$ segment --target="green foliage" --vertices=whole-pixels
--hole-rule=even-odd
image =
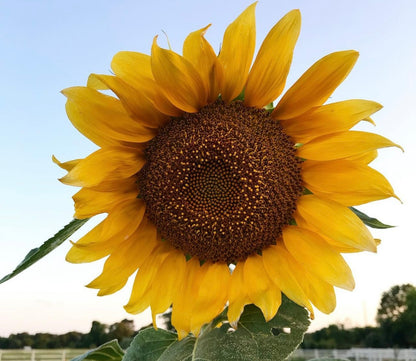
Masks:
[[[131,343],[136,332],[135,329],[133,320],[124,319],[120,322],[115,323],[110,325],[108,334],[111,339],[116,339],[119,341],[121,348],[127,348]]]
[[[124,350],[118,344],[117,340],[112,340],[100,346],[99,347],[71,360],[74,361],[121,361],[124,354]]]
[[[380,305],[377,312],[377,321],[380,325],[384,322],[388,321],[393,322],[397,320],[402,313],[406,310],[407,306],[407,296],[409,292],[416,289],[415,287],[410,284],[404,284],[402,285],[396,285],[392,287],[386,292],[382,294]]]
[[[163,330],[145,329],[138,334],[127,351],[123,361],[146,361],[189,360],[220,361],[225,360],[250,361],[283,360],[293,352],[300,343],[309,325],[308,315],[306,310],[285,298],[276,316],[268,322],[265,321],[261,311],[253,305],[247,305],[240,319],[236,330],[232,329],[226,321],[219,327],[215,327],[215,323],[221,320],[217,319],[212,325],[206,327],[198,338],[189,336],[179,342],[175,333]]]
[[[9,274],[5,276],[0,280],[0,284],[12,278],[26,269],[42,258],[48,254],[60,245],[82,226],[82,225],[86,223],[88,219],[78,220],[80,219],[74,219],[56,234],[45,242],[39,247],[31,250],[29,252],[20,264],[16,267],[14,271]]]
[[[205,326],[198,338],[190,335],[179,342],[176,333],[162,329],[146,328],[139,332],[127,350],[124,356],[120,353],[121,348],[115,340],[83,355],[72,361],[92,360],[101,361],[107,360],[126,361],[169,361],[173,360],[190,361],[196,360],[213,361],[231,360],[240,361],[277,361],[286,359],[299,345],[309,325],[308,312],[285,297],[277,315],[270,322],[265,321],[261,311],[253,305],[247,305],[238,323],[237,329],[232,329],[225,319],[225,311],[211,323]]]
[[[177,334],[172,332],[160,329],[156,330],[153,328],[148,328],[139,332],[128,349],[127,348],[125,357],[123,361],[145,361],[162,360],[161,356],[164,353],[170,353],[179,355],[175,349],[175,345],[180,344],[177,340]],[[192,352],[192,342],[189,337],[181,342],[181,345],[182,350],[187,350],[190,345],[190,352]],[[183,358],[178,358],[176,359],[180,360]],[[174,358],[170,359],[174,361]]]
[[[376,347],[380,348],[385,347],[383,343],[380,329],[375,327],[367,327],[346,329],[341,325],[332,325],[314,332],[305,334],[303,343],[302,344],[302,348],[333,349],[348,349],[352,347]]]
[[[305,334],[302,348],[318,348],[327,349],[336,348],[338,349],[356,347],[386,348],[391,347],[401,347],[405,348],[416,347],[416,287],[409,284],[392,286],[388,291],[384,292],[381,298],[380,305],[377,316],[379,327],[369,327],[346,329],[341,326],[333,325],[322,329],[313,333]]]
[[[410,284],[392,286],[389,291],[383,293],[379,309],[378,308],[377,319],[383,334],[385,343],[390,347],[416,347],[416,287]]]
[[[370,227],[380,229],[385,229],[394,227],[395,226],[385,224],[379,221],[378,219],[370,217],[364,213],[353,207],[349,207],[363,222],[365,224]]]
[[[33,335],[26,333],[11,334],[8,338],[0,337],[0,349],[18,349],[29,346],[35,349],[58,349],[62,348],[79,349],[91,349],[109,341],[115,339],[119,342],[121,347],[126,348],[129,346],[134,336],[137,332],[134,326],[134,321],[125,319],[110,325],[103,324],[97,321],[93,321],[89,332],[85,334],[74,331],[59,335],[47,333],[37,333]]]

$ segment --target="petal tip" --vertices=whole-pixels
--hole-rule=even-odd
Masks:
[[[295,21],[300,21],[301,19],[301,13],[300,9],[294,9],[290,11],[289,11],[286,16],[289,16],[293,18],[292,20]]]
[[[404,204],[404,203],[394,192],[391,196],[395,198],[402,204]]]
[[[188,334],[189,333],[183,330],[177,330],[178,337],[178,341],[180,341],[186,337],[187,337]]]
[[[404,153],[405,151],[403,147],[401,145],[394,143],[394,146],[398,148]]]

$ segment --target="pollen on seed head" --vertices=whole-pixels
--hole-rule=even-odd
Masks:
[[[279,123],[271,118],[267,111],[249,107],[238,101],[228,104],[218,101],[192,114],[187,113],[181,118],[174,118],[159,130],[158,134],[148,145],[145,152],[146,164],[139,173],[138,180],[141,195],[146,204],[146,214],[166,240],[186,254],[205,260],[230,263],[240,261],[274,243],[291,219],[296,206],[296,202],[303,189],[300,168],[300,162],[296,156],[294,144],[283,131]]]

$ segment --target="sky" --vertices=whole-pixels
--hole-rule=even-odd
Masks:
[[[0,278],[14,269],[30,249],[39,246],[72,219],[73,205],[71,197],[77,190],[57,182],[65,173],[50,161],[53,154],[63,161],[86,156],[97,148],[72,127],[65,113],[65,97],[59,92],[66,87],[86,84],[89,73],[109,74],[112,56],[121,49],[149,53],[153,37],[158,34],[161,46],[167,47],[165,32],[174,51],[180,52],[186,35],[212,22],[206,36],[215,49],[219,49],[224,30],[252,1],[223,0],[203,1],[196,0],[108,1],[0,0],[0,67],[2,71],[0,90]],[[332,323],[342,323],[348,326],[374,325],[374,317],[382,293],[395,284],[416,283],[414,216],[416,212],[415,178],[416,94],[416,29],[415,25],[416,2],[412,0],[381,1],[334,0],[263,0],[257,4],[257,49],[271,27],[288,11],[298,7],[302,14],[302,28],[287,83],[288,88],[315,61],[333,51],[352,49],[360,51],[360,58],[349,76],[330,98],[329,102],[357,98],[379,101],[385,107],[372,117],[378,126],[364,124],[357,128],[386,136],[403,147],[405,152],[392,148],[379,151],[379,157],[372,165],[389,179],[402,203],[392,198],[358,207],[365,212],[397,227],[386,230],[372,230],[373,236],[382,240],[377,254],[363,253],[345,256],[355,275],[356,289],[352,292],[337,290],[337,309],[330,315],[317,313],[310,330],[315,330]],[[115,295],[97,297],[95,291],[84,287],[101,272],[103,261],[80,265],[69,264],[64,259],[71,243],[66,243],[20,275],[0,286],[0,336],[23,332],[40,332],[63,333],[74,330],[87,333],[94,319],[110,325],[125,318],[134,319],[137,328],[151,321],[149,312],[139,315],[128,315],[122,307],[128,301],[131,283]],[[99,221],[98,216],[70,238],[75,241]]]

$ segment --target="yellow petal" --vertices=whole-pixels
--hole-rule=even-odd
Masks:
[[[90,83],[99,80],[115,93],[130,116],[136,120],[141,124],[151,128],[158,128],[168,119],[167,115],[162,113],[155,108],[153,101],[149,97],[149,93],[141,88],[135,88],[125,82],[121,79],[114,76],[91,74],[89,77],[87,86],[90,86]]]
[[[301,77],[285,94],[276,107],[272,114],[275,119],[285,119],[292,118],[304,113],[314,107],[322,105],[349,73],[354,65],[358,57],[358,52],[350,50],[332,53],[322,58],[309,68]]]
[[[121,231],[125,236],[129,236],[133,231],[137,229],[142,222],[146,207],[145,203],[142,199],[134,198],[135,199],[130,199],[118,205],[111,211],[107,217],[103,222],[103,235],[109,237],[115,235]]]
[[[201,283],[207,269],[200,266],[199,260],[194,257],[188,261],[186,265],[185,275],[182,284],[177,290],[174,296],[174,300],[172,308],[172,324],[178,332],[178,339],[180,340],[187,336],[191,329],[191,321],[193,314],[193,306],[195,298],[198,294]]]
[[[300,32],[301,18],[299,10],[292,10],[279,21],[271,30],[263,42],[248,77],[245,92],[245,97],[244,101],[246,105],[261,108],[273,101],[280,95],[284,88],[292,60],[294,48]]]
[[[302,177],[306,188],[321,198],[329,199],[347,206],[357,205],[390,197],[397,197],[394,192],[390,184],[384,176],[377,171],[366,165],[351,161],[344,160],[322,162],[316,161],[305,161],[303,164]]]
[[[204,276],[201,280],[201,283],[197,295],[195,295],[191,320],[191,332],[198,337],[202,325],[211,321],[223,310],[227,301],[230,272],[227,264],[221,263],[216,263],[206,262],[201,266],[206,269]]]
[[[109,213],[117,204],[129,199],[137,198],[138,192],[137,185],[135,177],[123,181],[113,182],[117,189],[116,191],[103,192],[87,188],[83,188],[74,195],[73,198],[75,205],[75,218],[80,219],[88,218],[101,213]]]
[[[340,253],[355,253],[362,252],[363,250],[359,248],[351,246],[346,245],[343,243],[339,242],[332,238],[330,238],[325,235],[321,233],[320,234],[320,235],[324,241],[328,243],[334,250]],[[299,221],[299,227],[309,230],[316,231],[303,221]]]
[[[236,327],[241,314],[243,311],[245,305],[251,303],[251,302],[248,296],[244,281],[244,262],[238,262],[235,268],[232,273],[230,281],[229,290],[229,303],[227,316],[230,323],[235,327]]]
[[[155,107],[161,112],[170,116],[174,117],[178,117],[182,115],[183,111],[177,107],[172,104],[162,92],[163,91],[160,91],[155,94],[154,103],[155,101]],[[156,83],[156,85],[160,90],[160,88]]]
[[[92,281],[87,287],[92,288],[100,289],[99,295],[111,294],[117,291],[123,287],[130,276],[150,258],[149,256],[159,242],[157,238],[157,231],[153,224],[146,218],[144,218],[138,229],[114,250],[106,261],[103,268],[102,274]]]
[[[157,314],[162,313],[168,309],[173,302],[173,299],[177,289],[180,287],[184,277],[186,265],[186,259],[183,253],[172,248],[171,250],[162,264],[158,269],[157,273],[150,289],[150,304],[153,316],[154,319]]]
[[[107,217],[99,224],[75,243],[66,256],[66,260],[73,263],[91,262],[106,256],[111,253],[113,249],[129,237],[139,226],[143,218],[145,210],[145,205],[142,200],[135,198],[121,203],[115,207]]]
[[[112,147],[107,147],[98,150],[87,157],[78,162],[76,166],[69,171],[67,175],[60,179],[62,183],[74,186],[88,187],[92,187],[97,185],[104,181],[110,182],[130,177],[137,173],[145,163],[145,158],[141,151],[130,148]]]
[[[353,99],[329,104],[313,108],[307,112],[294,118],[281,120],[281,124],[284,128],[285,132],[291,136],[297,143],[305,143],[316,137],[323,135],[342,131],[346,131],[350,129],[360,121],[365,120],[368,116],[383,108],[380,104],[372,101],[357,99]]]
[[[66,261],[73,263],[78,263],[91,262],[102,258],[108,255],[112,250],[107,247],[101,247],[97,252],[92,252],[86,251],[86,247],[84,246],[102,239],[101,237],[103,226],[103,222],[102,222],[96,226],[85,235],[76,243],[71,247],[66,256]]]
[[[297,155],[302,158],[307,159],[323,161],[340,159],[354,156],[369,152],[381,148],[394,146],[404,150],[399,146],[386,138],[377,134],[360,131],[345,131],[347,132],[342,132],[325,135],[314,139],[298,148]]]
[[[262,251],[262,256],[264,267],[273,283],[290,299],[298,304],[307,308],[313,316],[313,309],[304,291],[294,275],[289,263],[288,259],[292,257],[286,249],[278,242],[276,246],[271,246]]]
[[[296,226],[288,226],[283,231],[283,238],[285,246],[295,259],[312,273],[329,283],[335,286],[349,290],[353,289],[355,285],[351,270],[340,254],[334,250],[324,241],[320,238],[318,234]]]
[[[207,93],[201,78],[198,73],[189,61],[174,52],[170,50],[163,49],[158,46],[156,41],[157,37],[155,37],[153,42],[152,51],[151,62],[153,74],[161,90],[171,103],[181,110],[192,113],[196,112],[207,103]]]
[[[224,34],[222,45],[218,58],[223,68],[224,73],[221,88],[221,94],[224,101],[229,102],[238,96],[242,91],[247,79],[254,52],[256,32],[255,25],[255,9],[256,3],[254,3],[245,9],[238,18],[228,26]]]
[[[146,95],[150,99],[154,102],[154,106],[162,113],[172,116],[178,116],[183,112],[169,102],[161,92],[153,76],[151,64],[151,58],[149,55],[140,53],[123,51],[116,54],[113,59],[111,66],[116,76],[137,89],[141,89]]]
[[[374,150],[372,151],[358,155],[346,158],[348,160],[358,162],[364,164],[368,164],[370,163],[377,158],[378,154],[378,150]]]
[[[376,252],[376,245],[370,232],[358,216],[347,207],[341,205],[335,202],[321,199],[314,195],[305,195],[300,198],[297,203],[297,208],[294,217],[298,224],[299,216],[303,219],[309,229],[326,236],[342,244],[362,250]]]
[[[128,142],[140,143],[145,142],[151,139],[155,136],[155,131],[147,128],[130,118],[122,105],[118,99],[103,94],[93,89],[85,87],[72,87],[61,91],[68,99],[66,105],[67,114],[74,126],[83,134],[99,146],[118,145]]]
[[[152,288],[155,281],[157,272],[169,254],[169,251],[162,245],[155,249],[147,258],[140,268],[137,274],[134,282],[131,296],[128,303],[124,307],[127,312],[134,314],[142,312],[148,307],[150,306],[151,296],[149,291]]]
[[[52,156],[52,161],[56,164],[61,168],[68,171],[68,172],[72,170],[78,163],[81,159],[77,159],[65,162],[61,162],[54,156]]]
[[[114,56],[111,63],[111,67],[115,75],[129,84],[138,89],[144,87],[149,89],[153,88],[154,80],[151,65],[151,57],[146,54],[135,52],[125,51],[121,51]]]
[[[334,291],[334,287],[320,278],[307,271],[302,265],[295,261],[294,261],[292,257],[289,261],[292,266],[291,268],[295,275],[298,281],[313,304],[316,307],[322,312],[327,314],[331,313],[335,309],[336,303],[336,296]]]
[[[199,30],[192,33],[191,32],[185,40],[183,47],[183,55],[195,68],[198,72],[205,87],[208,97],[208,103],[213,101],[219,96],[219,83],[221,74],[220,69],[221,69],[216,55],[212,47],[204,37],[206,31],[210,25],[209,25]]]
[[[137,185],[137,175],[134,175],[128,178],[127,178],[108,181],[105,180],[97,185],[92,187],[88,187],[88,189],[95,191],[102,192],[115,192],[121,189],[123,193],[123,190],[128,188],[133,190],[133,186],[137,191],[136,195],[137,194],[139,193]],[[135,184],[136,186],[133,185]]]
[[[281,303],[281,292],[276,285],[272,283],[263,265],[263,261],[261,256],[256,254],[251,256],[250,256],[245,260],[243,276],[244,278],[244,286],[247,290],[248,295],[252,302],[261,309],[267,322],[275,316]]]

